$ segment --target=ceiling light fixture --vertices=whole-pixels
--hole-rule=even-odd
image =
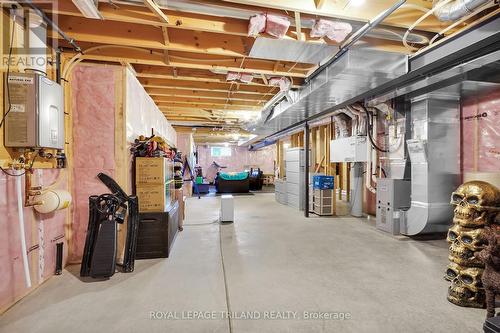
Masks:
[[[349,5],[352,5],[354,7],[358,7],[364,4],[365,2],[365,0],[350,0],[349,3]]]
[[[102,15],[98,10],[98,0],[72,0],[74,4],[80,11],[84,16],[88,18],[99,19],[105,19]]]

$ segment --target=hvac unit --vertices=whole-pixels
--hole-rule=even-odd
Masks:
[[[64,107],[63,90],[61,86],[42,75],[31,73],[11,73],[8,78],[5,74],[5,82],[4,97],[5,102],[4,115],[11,109],[6,117],[4,127],[5,147],[22,148],[43,148],[64,149]]]

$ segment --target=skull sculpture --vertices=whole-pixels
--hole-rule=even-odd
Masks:
[[[463,227],[458,224],[454,224],[449,230],[448,233],[447,240],[450,245],[449,250],[449,260],[459,265],[471,267],[483,267],[484,265],[479,259],[474,256],[474,252],[481,251],[486,245],[487,241],[485,237],[483,228],[467,228]]]
[[[481,277],[483,270],[482,268],[472,267],[464,267],[454,263],[450,263],[447,268],[445,279],[452,282],[452,283],[448,291],[448,300],[456,305],[468,307],[476,307],[480,308],[484,307],[485,301],[485,293],[481,281]]]
[[[492,211],[496,212],[500,211],[500,191],[494,186],[486,182],[480,181],[471,181],[465,183],[458,187],[456,191],[452,193],[451,200],[451,204],[456,206],[454,212],[453,223],[457,224],[463,227],[475,228],[482,227],[486,224],[490,223],[496,214],[491,214]]]

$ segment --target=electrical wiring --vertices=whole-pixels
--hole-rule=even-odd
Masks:
[[[15,12],[13,16],[12,31],[11,38],[9,48],[8,61],[7,65],[6,80],[7,95],[8,105],[8,109],[7,111],[0,122],[0,128],[1,128],[5,121],[8,114],[11,112],[12,108],[10,90],[10,86],[8,81],[10,76],[10,64],[12,56],[13,42],[14,41],[15,29],[16,15]],[[4,171],[5,172],[3,168],[2,171]]]
[[[381,148],[376,144],[374,140],[371,132],[373,127],[372,122],[373,124],[373,119],[370,115],[370,114],[366,108],[362,108],[366,114],[367,118],[367,133],[370,141],[373,147],[377,150],[381,152],[387,153],[390,151]]]
[[[439,3],[435,6],[432,8],[422,16],[409,27],[404,35],[402,40],[403,44],[407,49],[412,51],[418,49],[408,44],[407,39],[412,30],[414,29],[423,21],[437,10],[441,8],[449,3],[454,0],[443,0],[443,1]]]

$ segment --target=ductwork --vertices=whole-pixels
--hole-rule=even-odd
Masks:
[[[411,162],[411,208],[406,211],[401,211],[401,233],[410,236],[424,233],[443,232],[448,229],[453,215],[453,210],[449,203],[450,194],[456,189],[460,181],[460,94],[455,88],[435,92],[413,99],[411,106],[411,140],[407,140],[407,144]]]
[[[472,13],[477,8],[491,1],[492,0],[455,0],[436,9],[434,13],[437,18],[441,21],[455,21],[467,15]],[[437,6],[444,1],[443,0],[439,0],[434,2],[433,7]]]
[[[247,129],[261,135],[271,135],[291,126],[309,117],[329,109],[334,109],[337,105],[342,104],[357,96],[381,85],[406,73],[406,55],[370,49],[359,49],[355,48],[349,50],[334,63],[325,68],[322,72],[301,87],[293,93],[292,103],[288,100],[275,100],[264,107],[261,118],[257,122],[248,124]]]

